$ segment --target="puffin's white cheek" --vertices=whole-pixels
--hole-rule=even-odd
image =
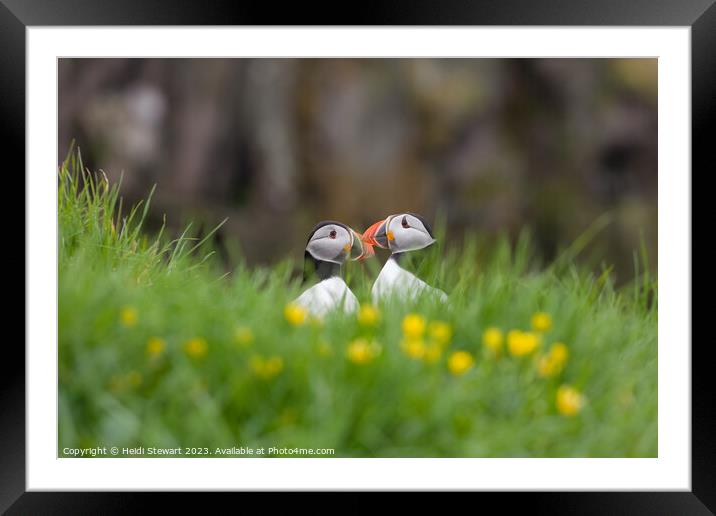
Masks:
[[[405,251],[409,251],[423,249],[432,243],[433,239],[426,234],[418,230],[410,228],[399,233],[396,237],[397,248]]]
[[[340,254],[340,246],[336,240],[329,239],[320,239],[310,243],[307,247],[307,249],[314,258],[325,261],[332,261],[337,262]]]
[[[401,232],[400,236],[395,240],[401,239],[398,243],[400,248],[406,250],[411,250],[415,248],[418,244],[419,240],[418,236],[415,231],[406,230]]]

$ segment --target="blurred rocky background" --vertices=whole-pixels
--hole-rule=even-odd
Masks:
[[[612,222],[596,236],[582,257],[595,267],[613,264],[620,283],[634,276],[634,253],[644,241],[654,271],[657,264],[657,59],[60,59],[59,68],[58,164],[64,158],[73,139],[80,148],[87,168],[104,170],[114,181],[123,173],[123,196],[129,203],[145,197],[156,182],[149,223],[157,229],[166,213],[169,231],[176,232],[191,218],[206,232],[226,216],[230,220],[220,229],[220,242],[238,242],[249,264],[271,264],[293,253],[300,260],[308,231],[316,221],[329,218],[347,222],[360,231],[383,216],[400,211],[417,211],[432,219],[440,215],[447,225],[448,244],[459,245],[467,231],[488,239],[503,232],[516,236],[522,228],[530,228],[542,259],[550,260],[604,214]],[[230,267],[230,252],[221,254]]]

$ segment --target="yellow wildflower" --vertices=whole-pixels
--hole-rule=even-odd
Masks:
[[[273,377],[279,374],[283,369],[283,359],[278,356],[273,356],[268,359],[265,364],[265,370],[268,376]]]
[[[426,351],[426,347],[422,338],[405,338],[401,343],[401,349],[410,357],[414,359],[420,359],[424,356]]]
[[[531,324],[534,331],[541,332],[546,332],[551,328],[552,324],[552,318],[548,313],[544,312],[537,312],[532,316],[531,320]]]
[[[235,329],[234,334],[234,341],[242,347],[249,347],[253,343],[254,339],[254,334],[250,327],[240,326]]]
[[[353,363],[361,365],[369,363],[373,361],[377,357],[380,352],[380,346],[374,341],[370,341],[364,338],[359,338],[352,341],[347,348],[347,358]]]
[[[449,323],[442,321],[436,320],[429,323],[428,328],[428,334],[433,342],[434,342],[441,346],[447,345],[451,340],[453,332],[451,325]]]
[[[425,350],[424,359],[427,363],[434,363],[439,360],[442,353],[442,345],[435,343],[431,343],[433,344],[428,345]]]
[[[557,362],[562,364],[566,363],[568,356],[568,350],[566,345],[560,342],[558,342],[553,344],[550,353],[553,359]]]
[[[306,309],[294,303],[290,303],[285,306],[284,313],[285,318],[292,326],[299,326],[305,323],[308,317],[308,313]]]
[[[507,336],[507,343],[509,351],[513,356],[521,357],[531,353],[538,347],[540,340],[537,334],[530,332],[525,332],[518,330],[511,330]]]
[[[474,364],[474,359],[467,351],[456,351],[451,354],[448,360],[448,370],[454,375],[461,375],[467,372]]]
[[[120,311],[120,322],[126,327],[130,328],[136,326],[138,319],[138,313],[137,309],[131,306],[123,306]]]
[[[402,322],[402,329],[406,338],[411,339],[418,339],[423,337],[426,327],[426,322],[424,316],[412,313],[405,316]]]
[[[563,415],[572,416],[578,413],[582,408],[584,404],[584,396],[578,391],[572,387],[567,385],[561,385],[557,391],[556,398],[556,403],[558,411]]]
[[[538,373],[543,377],[552,376],[561,372],[565,365],[568,355],[567,347],[562,343],[554,343],[547,355],[540,357],[538,364]]]
[[[207,353],[208,349],[208,345],[207,341],[203,338],[199,337],[195,337],[187,341],[184,345],[184,350],[190,357],[195,358],[203,358]]]
[[[265,358],[259,355],[254,355],[250,361],[250,366],[254,373],[262,379],[269,380],[275,377],[283,371],[283,359],[279,356],[274,356],[267,358]]]
[[[495,327],[488,327],[484,332],[482,338],[484,346],[489,349],[492,353],[498,354],[501,350],[503,342],[503,333],[499,328]]]
[[[380,317],[380,314],[377,308],[372,305],[363,305],[359,310],[357,316],[358,323],[362,326],[367,327],[373,327],[377,325]]]
[[[163,352],[166,347],[166,342],[162,339],[158,337],[150,337],[147,342],[146,347],[147,352],[150,356],[154,357],[159,356]]]

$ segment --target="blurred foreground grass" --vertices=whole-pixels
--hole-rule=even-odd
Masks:
[[[422,300],[410,306],[394,303],[373,308],[368,303],[370,286],[380,263],[348,264],[348,282],[365,305],[359,316],[335,315],[322,322],[312,321],[289,303],[302,290],[290,259],[270,269],[250,269],[241,264],[225,276],[213,265],[209,241],[200,243],[185,235],[173,241],[161,234],[151,238],[140,231],[145,205],[127,211],[121,204],[117,186],[83,171],[77,154],[71,154],[59,173],[59,456],[66,447],[206,447],[213,456],[217,447],[335,448],[335,457],[652,457],[657,455],[657,307],[655,282],[644,274],[616,292],[607,269],[599,278],[573,267],[568,251],[553,265],[538,268],[531,260],[528,238],[521,239],[514,248],[505,240],[494,249],[484,250],[477,239],[469,239],[461,249],[442,250],[438,244],[426,252],[421,275],[450,294],[450,303],[441,307]]]

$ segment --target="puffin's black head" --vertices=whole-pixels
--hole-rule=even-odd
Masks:
[[[400,253],[422,249],[431,245],[436,241],[432,233],[432,229],[425,219],[420,215],[408,212],[402,214],[394,215],[387,217],[383,225],[378,229],[377,234],[383,234],[388,247],[392,253]]]
[[[431,227],[424,217],[418,214],[407,212],[402,214],[391,215],[382,220],[375,223],[365,230],[362,236],[365,251],[363,255],[359,256],[359,259],[365,259],[374,255],[374,246],[390,250],[393,254],[422,249],[434,243],[435,239]]]
[[[305,250],[305,260],[314,264],[315,271],[321,276],[326,275],[321,271],[330,271],[331,275],[336,274],[342,264],[349,259],[353,259],[362,253],[362,242],[353,230],[345,224],[335,221],[328,220],[320,222],[310,231]],[[304,266],[304,280],[307,272]]]

